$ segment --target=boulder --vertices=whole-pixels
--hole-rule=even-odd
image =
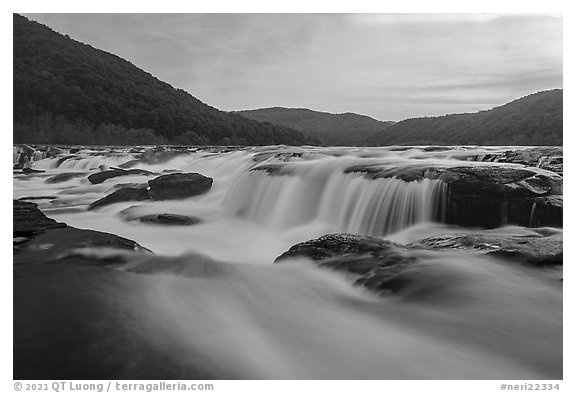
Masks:
[[[139,201],[146,200],[150,199],[147,189],[143,187],[141,188],[136,188],[128,187],[126,188],[122,188],[92,203],[87,209],[90,210],[111,204],[120,202],[133,201]]]
[[[407,276],[403,274],[411,269],[419,262],[419,258],[406,247],[383,239],[365,236],[346,234],[329,234],[316,239],[297,244],[278,257],[274,263],[282,262],[296,258],[305,258],[310,260],[320,267],[342,272],[352,275],[355,283],[378,293],[400,291],[407,283]]]
[[[125,170],[118,169],[116,170],[106,170],[96,173],[92,174],[88,176],[88,180],[93,184],[99,184],[103,182],[108,179],[120,176],[124,176],[129,175],[129,172]]]
[[[155,200],[180,199],[191,197],[205,193],[211,189],[213,183],[213,179],[202,175],[198,173],[174,173],[160,176],[148,182],[150,188],[149,193],[151,198]]]

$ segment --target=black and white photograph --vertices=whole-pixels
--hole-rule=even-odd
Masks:
[[[221,380],[521,381],[516,389],[493,384],[493,390],[564,390],[563,281],[563,14],[554,13],[236,13],[138,13],[12,12],[13,282],[12,381],[73,381],[124,380],[199,381],[200,390],[215,390]],[[526,380],[539,386],[527,389]]]

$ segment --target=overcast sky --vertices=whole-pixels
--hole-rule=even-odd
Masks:
[[[75,39],[123,57],[162,80],[187,91],[208,104],[223,110],[251,109],[274,106],[301,107],[336,113],[355,112],[383,120],[400,120],[404,118],[484,110],[537,91],[562,87],[562,17],[544,15],[424,14],[78,14],[24,14],[29,17]]]

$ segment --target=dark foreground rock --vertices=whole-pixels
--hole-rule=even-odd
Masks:
[[[149,181],[148,183],[150,187],[149,193],[152,199],[157,200],[178,199],[182,199],[198,195],[205,193],[211,189],[213,183],[213,179],[202,175],[198,173],[175,173],[173,174],[163,175]]]
[[[150,199],[147,189],[143,187],[139,188],[125,187],[127,188],[122,188],[92,203],[87,209],[90,210],[102,207],[108,205],[120,202],[133,201],[141,201]]]
[[[46,229],[61,228],[66,227],[66,224],[57,222],[53,219],[46,217],[37,207],[35,203],[17,200],[13,200],[13,231],[14,237],[30,236],[34,234],[43,233]]]
[[[276,258],[275,263],[281,262],[295,258],[306,258],[312,260],[317,266],[353,275],[355,283],[378,293],[385,292],[396,292],[406,286],[408,277],[404,274],[418,263],[419,259],[404,246],[382,239],[358,235],[342,234],[329,234],[316,239],[294,245],[286,252]]]
[[[20,264],[33,262],[42,263],[57,260],[67,251],[74,248],[93,247],[110,247],[133,251],[146,250],[135,242],[115,235],[96,231],[75,229],[48,217],[40,211],[35,203],[13,200],[13,236],[15,240],[14,251],[14,264]]]
[[[72,379],[91,380],[111,378],[116,379],[202,379],[215,378],[208,372],[201,372],[199,362],[188,362],[185,367],[179,367],[173,358],[173,352],[154,340],[154,334],[140,334],[143,324],[132,312],[138,299],[131,290],[141,288],[140,293],[145,293],[145,286],[150,284],[144,275],[114,269],[124,261],[119,254],[105,256],[92,248],[92,253],[75,253],[71,248],[106,247],[136,255],[135,251],[147,251],[133,241],[110,234],[73,228],[46,218],[32,203],[14,202],[14,236],[22,232],[24,223],[26,231],[34,234],[31,238],[14,249],[13,284],[13,377],[17,379]]]

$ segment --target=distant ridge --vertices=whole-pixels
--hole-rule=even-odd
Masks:
[[[453,114],[436,117],[426,117],[403,120],[386,129],[386,131],[372,135],[363,141],[363,145],[368,146],[397,145],[395,144],[412,145],[434,144],[439,145],[543,145],[558,146],[563,144],[563,89],[555,89],[532,94],[495,108],[477,113]]]
[[[314,139],[304,136],[301,132],[282,126],[261,123],[241,116],[220,111],[205,104],[183,90],[175,88],[117,56],[74,40],[47,27],[17,14],[13,14],[13,54],[14,142],[37,143],[103,144],[153,144],[157,143],[266,145],[277,144],[301,145],[317,143]]]
[[[293,108],[274,107],[233,112],[251,119],[289,127],[301,131],[307,135],[318,138],[322,144],[327,145],[355,146],[360,144],[368,137],[374,134],[379,133],[391,126],[394,122],[377,120],[367,116],[351,113],[334,114],[325,112],[316,111],[304,108]]]

